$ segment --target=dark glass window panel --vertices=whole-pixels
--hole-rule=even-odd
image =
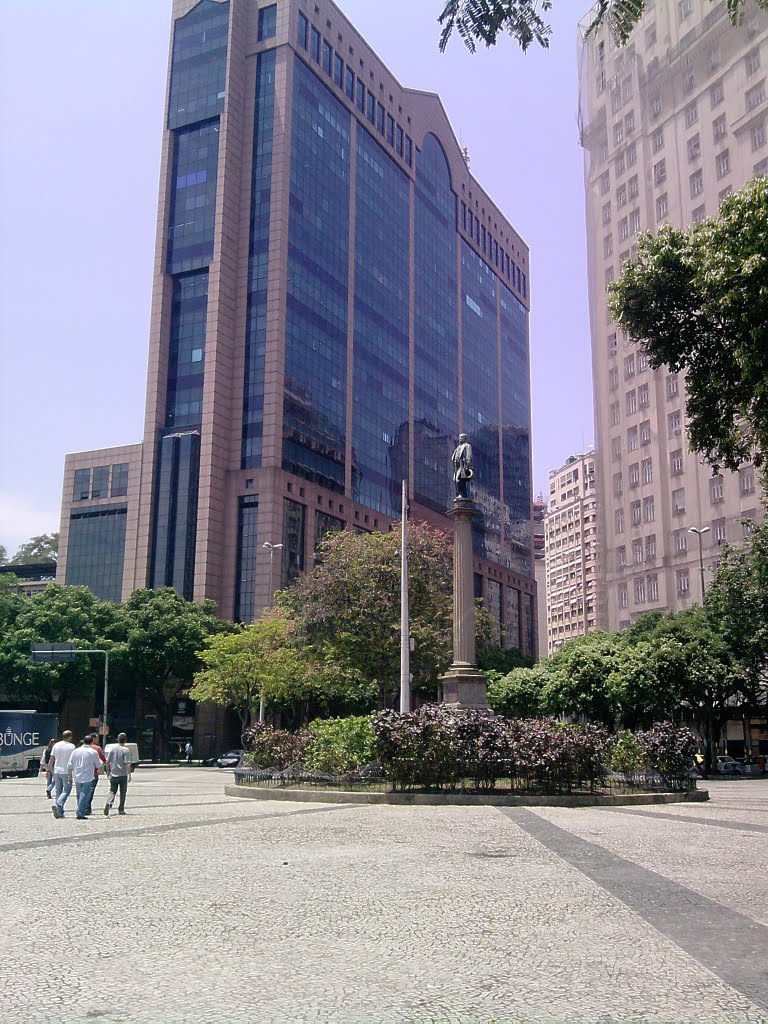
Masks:
[[[356,79],[356,105],[361,113],[365,113],[365,98],[366,92],[364,84],[360,79]]]
[[[343,520],[328,514],[320,511],[315,511],[315,527],[314,550],[316,550],[325,537],[329,534],[343,531],[345,525]]]
[[[322,46],[322,67],[326,74],[330,76],[332,71],[332,48],[329,42],[324,39]]]
[[[282,467],[333,490],[344,491],[346,436],[346,376],[350,131],[350,114],[331,92],[299,59],[294,62],[293,115],[285,341],[285,378]]]
[[[504,587],[505,593],[504,620],[505,627],[503,641],[504,648],[522,651],[521,620],[520,608],[521,604],[521,592],[514,587]]]
[[[263,433],[264,377],[269,258],[269,231],[271,204],[271,186],[275,93],[275,50],[270,50],[258,55],[252,165],[248,290],[246,325],[241,451],[241,468],[253,468],[261,465]]]
[[[377,103],[376,112],[376,125],[379,133],[383,135],[385,130],[385,111],[383,106],[381,103]]]
[[[450,506],[454,492],[450,470],[458,429],[458,338],[456,226],[455,197],[451,189],[449,168],[443,151],[436,137],[428,133],[417,156],[415,184],[414,289],[414,428],[415,500],[436,511],[443,512]]]
[[[409,442],[409,277],[407,256],[409,240],[409,190],[407,177],[369,132],[358,126],[355,237],[354,380],[352,493],[355,501],[394,517],[400,513],[401,481],[408,476]]]
[[[281,587],[285,588],[295,581],[304,570],[305,561],[304,556],[305,534],[305,507],[301,504],[288,499],[284,499],[282,564],[281,565]]]
[[[319,31],[313,27],[311,29],[311,58],[319,64],[320,58],[321,36]]]
[[[348,98],[354,101],[355,91],[355,78],[354,73],[351,68],[347,67],[345,71],[345,92]]]
[[[199,426],[202,420],[202,399],[204,379],[204,363],[208,294],[208,269],[174,278],[170,334],[165,427]]]
[[[408,165],[411,166],[413,159],[413,150],[412,141],[410,137],[406,135],[405,140],[405,159]]]
[[[387,140],[390,145],[394,145],[394,120],[391,115],[387,114],[386,119],[386,136]]]
[[[503,623],[502,614],[502,584],[495,580],[488,578],[486,580],[486,593],[484,599],[484,603],[494,622],[494,630],[497,641],[501,639],[501,627]]]
[[[91,482],[91,468],[76,469],[74,475],[73,501],[86,500],[90,498]]]
[[[342,57],[338,53],[334,53],[334,70],[333,75],[334,81],[339,88],[343,88],[344,64]]]
[[[483,575],[478,573],[473,573],[473,587],[475,599],[482,600],[483,598]]]
[[[376,109],[376,102],[375,97],[371,92],[367,92],[366,109],[367,118],[371,123],[375,123]]]
[[[189,13],[175,21],[171,66],[171,78],[168,117],[168,128],[175,129],[220,115],[224,106],[228,39],[229,3],[219,3],[212,0],[202,0]]]
[[[200,437],[198,431],[165,436],[160,441],[156,478],[152,571],[150,575],[153,590],[170,585],[189,601],[193,597],[199,475]]]
[[[461,206],[462,228],[466,231],[467,223],[467,209],[466,204],[462,201]]]
[[[234,615],[236,621],[247,623],[252,622],[255,616],[255,594],[257,579],[257,562],[259,550],[258,519],[258,497],[239,497],[238,520],[238,537]]]
[[[402,157],[404,150],[404,133],[402,128],[399,124],[396,127],[396,149],[399,156]]]
[[[307,17],[302,12],[298,12],[298,27],[297,42],[305,51],[308,48],[309,24]]]
[[[87,586],[101,600],[117,602],[121,600],[123,575],[127,510],[125,506],[102,505],[96,508],[79,510],[70,516],[66,579],[65,584]]]
[[[129,466],[126,462],[125,464],[116,464],[112,465],[111,478],[111,497],[116,497],[127,496],[128,490],[128,484]]]
[[[103,498],[108,496],[109,480],[109,466],[100,466],[93,469],[91,492],[91,497],[95,499],[98,498]]]
[[[258,26],[258,40],[261,41],[275,37],[276,33],[277,5],[273,4],[259,9]]]
[[[219,130],[218,121],[211,121],[202,125],[181,129],[175,133],[174,148],[173,187],[168,231],[167,270],[171,275],[207,267],[213,255],[216,201]]]

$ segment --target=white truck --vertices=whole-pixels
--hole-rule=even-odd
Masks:
[[[17,775],[34,775],[38,773],[43,753],[50,739],[58,735],[58,716],[54,714],[43,714],[30,710],[0,710],[0,776]]]

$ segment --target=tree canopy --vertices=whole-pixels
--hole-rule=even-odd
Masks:
[[[8,564],[30,564],[47,560],[58,560],[59,532],[47,534],[42,534],[31,538],[29,542],[21,545]],[[5,554],[5,547],[1,551]]]
[[[655,236],[646,233],[639,235],[635,260],[625,263],[620,279],[611,286],[609,302],[614,321],[645,350],[654,369],[666,365],[674,372],[686,372],[688,443],[716,470],[723,466],[734,471],[747,460],[763,466],[768,458],[768,179],[758,178],[723,200],[718,215],[685,231],[665,224]]]
[[[452,35],[456,32],[472,54],[479,45],[494,46],[503,34],[507,34],[517,41],[524,53],[534,41],[544,48],[548,48],[552,30],[543,18],[552,7],[552,0],[452,0],[444,0],[444,5],[438,19],[441,29],[439,49],[444,52]],[[648,7],[646,0],[597,0],[592,12],[594,18],[587,28],[587,34],[591,34],[605,26],[619,45],[626,43]],[[727,0],[728,15],[733,26],[739,24],[743,14],[744,0]],[[768,10],[768,0],[755,0],[758,6]]]

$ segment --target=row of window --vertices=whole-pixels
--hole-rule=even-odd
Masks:
[[[461,207],[461,228],[470,235],[489,259],[523,296],[527,296],[527,279],[526,275],[504,249],[480,221],[462,200]]]
[[[309,54],[314,62],[321,66],[326,75],[332,79],[337,86],[387,141],[408,166],[413,165],[413,141],[374,95],[330,43],[303,13],[299,11],[297,40],[300,47]]]
[[[129,465],[125,463],[111,465],[88,468],[76,469],[74,475],[73,501],[87,500],[110,497],[122,497],[128,494],[128,475]]]

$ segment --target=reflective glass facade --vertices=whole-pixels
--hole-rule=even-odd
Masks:
[[[202,418],[202,402],[208,293],[208,270],[204,270],[191,274],[175,277],[173,281],[173,300],[171,320],[165,425],[169,428],[199,426]]]
[[[291,584],[304,570],[305,559],[304,557],[306,509],[304,505],[289,499],[283,499],[283,524],[281,576],[281,587],[285,587]]]
[[[259,54],[257,66],[256,99],[254,122],[250,223],[248,296],[246,332],[245,370],[241,456],[241,468],[258,467],[261,463],[263,431],[264,376],[269,257],[268,259],[274,109],[275,50]]]
[[[171,81],[168,117],[168,127],[174,129],[218,115],[222,112],[224,106],[229,10],[229,3],[212,0],[202,0],[198,5],[175,23],[172,56],[173,71]]]
[[[408,267],[409,205],[408,178],[364,128],[357,128],[354,330],[353,495],[360,503],[391,516],[400,515],[401,480],[408,475],[409,363],[409,278]]]
[[[127,506],[103,505],[95,508],[82,508],[70,515],[65,585],[86,585],[99,599],[117,602],[121,600],[124,561]]]
[[[350,114],[297,56],[294,69],[291,157],[287,306],[286,310],[283,468],[342,493],[345,477],[346,355],[348,280]]]
[[[155,526],[151,580],[151,588],[171,586],[190,601],[193,595],[200,444],[199,432],[165,435],[159,446],[159,461],[155,495]]]
[[[500,283],[501,376],[502,390],[502,451],[504,486],[504,509],[505,537],[503,562],[508,568],[531,576],[531,450],[529,430],[529,383],[528,312],[507,287]]]
[[[208,266],[213,255],[219,134],[218,120],[181,129],[175,133],[172,195],[168,235],[167,268],[169,273],[174,274]]]
[[[258,551],[258,518],[259,502],[257,497],[240,497],[238,505],[238,530],[236,592],[234,615],[236,621],[248,623],[253,620],[255,613],[255,589],[257,577],[256,570]]]
[[[314,550],[316,550],[324,538],[331,533],[343,531],[345,524],[343,520],[326,513],[319,511],[315,511],[315,525]]]
[[[458,362],[456,225],[455,196],[451,189],[449,168],[442,149],[435,136],[428,134],[416,156],[415,199],[414,322],[415,374],[414,440],[415,468],[415,501],[442,513],[450,506],[454,491],[450,467],[458,430]]]

